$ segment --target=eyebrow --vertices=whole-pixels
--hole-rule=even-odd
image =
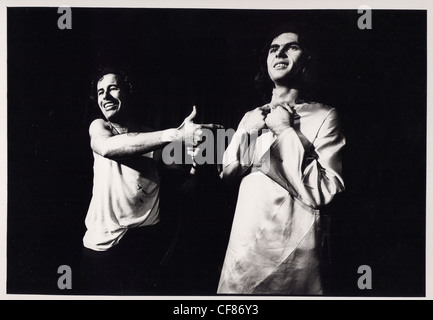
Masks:
[[[275,43],[270,45],[269,49],[280,47],[282,46],[285,47],[295,44],[299,46],[300,46],[299,42],[295,41],[291,41],[293,42],[289,42],[284,44],[279,44]]]
[[[115,86],[115,87],[119,87],[119,85],[114,83],[112,83],[108,85],[108,88]],[[103,87],[98,89],[97,88],[97,92],[98,92],[102,90],[103,92],[104,88]]]

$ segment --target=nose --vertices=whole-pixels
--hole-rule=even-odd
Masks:
[[[288,56],[285,53],[284,48],[279,48],[276,52],[276,57],[281,58],[285,58]]]
[[[108,100],[106,99],[111,97],[110,91],[108,90],[106,90],[103,94],[102,96],[103,100]]]

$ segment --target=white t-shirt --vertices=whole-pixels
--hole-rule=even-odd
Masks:
[[[153,225],[159,222],[159,205],[160,179],[153,156],[153,151],[138,158],[116,161],[105,158],[94,152],[94,177],[92,197],[85,221],[87,229],[83,239],[84,246],[90,249],[98,251],[105,251],[116,245],[125,234],[129,228]]]

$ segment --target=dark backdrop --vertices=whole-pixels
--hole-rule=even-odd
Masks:
[[[348,141],[344,161],[344,172],[347,190],[326,210],[332,214],[331,264],[327,274],[328,294],[346,296],[423,296],[425,292],[426,91],[426,11],[373,10],[373,30],[360,30],[357,26],[359,15],[356,10],[275,11],[270,10],[120,9],[72,8],[72,30],[59,30],[57,8],[7,8],[8,106],[8,170],[7,293],[71,294],[76,292],[57,289],[57,267],[66,264],[76,270],[79,265],[85,216],[91,195],[92,179],[92,159],[87,130],[94,113],[89,97],[91,75],[99,64],[120,63],[130,72],[135,84],[136,99],[144,106],[142,117],[155,129],[178,126],[194,104],[199,108],[198,121],[219,123],[228,128],[235,128],[244,112],[262,104],[253,82],[258,65],[257,60],[266,32],[273,24],[294,19],[311,22],[316,35],[315,47],[320,55],[318,67],[322,85],[317,95],[318,100],[336,107],[340,112]],[[217,181],[210,180],[194,192],[196,197],[177,210],[180,215],[186,212],[176,255],[182,266],[176,278],[186,269],[189,273],[172,293],[184,295],[213,295],[229,234],[235,196],[231,190],[217,185]],[[360,290],[357,285],[359,265],[369,265],[373,273],[373,290]]]

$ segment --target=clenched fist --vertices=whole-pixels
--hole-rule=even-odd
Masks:
[[[270,108],[270,112],[267,116],[265,120],[266,125],[275,135],[279,135],[288,128],[293,127],[293,111],[288,107],[284,107],[280,105],[277,105]]]
[[[270,111],[269,105],[264,105],[246,113],[240,122],[238,129],[242,129],[246,130],[248,134],[260,133],[264,129],[266,128],[266,124],[265,120]]]

